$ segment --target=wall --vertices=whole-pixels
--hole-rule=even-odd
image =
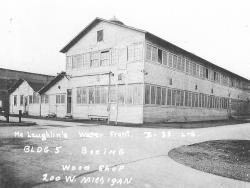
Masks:
[[[109,86],[109,75],[104,73],[111,72],[115,74],[111,78],[111,85],[122,84],[143,83],[143,61],[144,53],[141,59],[133,61],[127,61],[127,46],[137,43],[141,43],[143,51],[145,38],[144,34],[136,31],[104,22],[98,24],[67,52],[67,56],[89,52],[98,51],[108,49],[110,49],[112,56],[112,62],[115,65],[85,69],[67,70],[67,74],[72,75],[71,81],[73,109],[72,114],[74,118],[88,118],[89,115],[95,115],[106,116],[108,115],[107,104],[98,105],[96,104],[76,104],[76,92],[78,87],[104,85]],[[118,105],[118,112],[116,103],[111,105],[111,121],[127,122],[142,123],[142,114],[143,110],[142,105]],[[104,33],[104,40],[98,43],[96,37],[96,32],[103,29]],[[124,78],[122,81],[118,81],[118,76],[121,72]],[[94,76],[90,76],[91,73]],[[97,75],[99,74],[105,74],[103,75]]]
[[[30,107],[28,103],[27,104],[26,108],[25,105],[20,105],[20,95],[24,95],[24,98],[28,98],[29,95],[33,95],[33,93],[34,91],[26,81],[24,81],[15,91],[10,94],[10,113],[14,114],[18,114],[20,109],[21,111],[22,109],[22,113],[23,112],[27,111],[29,113],[33,113],[33,108],[35,107]],[[14,106],[14,96],[17,95],[17,104],[18,105]],[[37,111],[35,109],[34,113],[37,113],[37,115],[39,115],[39,111],[38,114]],[[25,101],[24,102],[25,104]]]
[[[144,68],[146,73],[147,73],[144,78],[145,83],[157,85],[171,88],[175,88],[185,90],[223,97],[228,98],[245,100],[250,99],[250,94],[245,91],[241,89],[229,87],[208,80],[195,77],[183,72],[169,68],[166,66],[158,63],[145,60]],[[144,120],[145,121],[181,121],[206,120],[215,119],[224,119],[228,118],[229,114],[229,110],[221,109],[190,108],[186,107],[175,107],[155,105],[145,105],[143,110]],[[232,114],[238,114],[248,110],[232,110]],[[170,79],[172,79],[172,84],[170,84]],[[213,88],[213,93],[210,92]],[[195,88],[197,84],[197,90]],[[247,108],[245,105],[245,109]]]
[[[73,87],[70,85],[70,81],[65,77],[57,83],[48,90],[48,91],[44,93],[49,96],[49,103],[47,104],[42,104],[41,107],[41,114],[44,116],[49,115],[47,114],[53,113],[57,114],[57,117],[65,117],[66,113],[66,106],[67,108],[66,101],[67,101],[66,99],[67,89],[71,89]],[[61,104],[57,104],[56,101],[56,95],[58,94],[64,94],[65,96],[65,103]]]

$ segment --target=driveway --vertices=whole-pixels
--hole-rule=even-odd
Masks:
[[[250,187],[250,183],[239,181],[210,174],[193,169],[177,163],[168,157],[168,151],[176,147],[209,140],[226,139],[250,139],[250,124],[243,124],[197,129],[164,129],[121,127],[90,124],[32,119],[24,119],[30,121],[36,121],[39,125],[30,127],[0,127],[0,187],[56,187],[60,188],[65,187],[122,187],[155,188],[159,187],[166,188],[191,188],[206,187],[245,188]],[[68,166],[69,170],[65,170]],[[46,135],[46,138],[41,135]]]

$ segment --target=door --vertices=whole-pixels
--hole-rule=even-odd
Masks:
[[[71,89],[67,89],[67,114],[71,114],[71,109],[72,111],[71,107],[72,109],[72,90]]]

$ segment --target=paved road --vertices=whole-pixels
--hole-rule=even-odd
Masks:
[[[39,125],[30,127],[0,127],[0,187],[95,187],[109,187],[166,188],[198,188],[203,187],[216,188],[220,187],[227,188],[245,188],[250,187],[250,183],[240,181],[205,173],[177,163],[167,156],[169,150],[178,146],[185,145],[208,140],[225,139],[250,139],[250,124],[243,124],[217,127],[198,129],[164,129],[119,127],[89,124],[29,119],[29,121],[36,121]],[[48,138],[43,141],[38,136],[47,131],[48,135],[55,134],[61,135],[62,138]],[[63,171],[62,166],[67,164],[76,165],[77,170]],[[101,164],[115,168],[105,168],[106,172],[101,172],[99,168]],[[71,183],[64,180],[70,176],[75,176],[75,181]],[[33,146],[34,152],[29,152],[28,148],[24,152],[24,146]],[[42,181],[54,178],[50,176],[57,176],[60,181]],[[43,152],[37,152],[37,148],[42,146]],[[82,139],[78,133],[93,133],[91,134],[82,134]],[[38,138],[27,138],[32,135]],[[46,146],[50,150],[46,154]],[[16,137],[13,136],[16,131]]]

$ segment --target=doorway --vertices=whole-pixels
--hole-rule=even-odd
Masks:
[[[67,89],[67,114],[71,114],[72,110],[72,89]]]

